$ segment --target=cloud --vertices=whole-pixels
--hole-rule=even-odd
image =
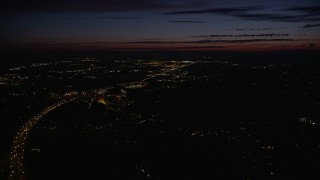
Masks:
[[[208,23],[205,21],[199,21],[185,20],[179,20],[175,21],[169,21],[167,22],[178,23]]]
[[[153,40],[155,41],[150,40],[152,41],[136,41],[128,42],[124,42],[122,43],[137,44],[178,44],[185,43],[187,42],[181,41],[161,41]]]
[[[174,11],[165,13],[165,15],[176,15],[193,14],[209,14],[207,13],[214,14],[231,15],[237,13],[242,13],[254,10],[258,10],[261,8],[255,7],[243,7],[239,8],[217,8],[203,9],[199,10],[181,11]]]
[[[309,47],[311,48],[316,46],[318,44],[313,43],[309,43],[308,46]]]
[[[278,13],[268,13],[269,9],[264,7],[256,6],[251,6],[247,7],[227,8],[215,8],[195,10],[181,11],[173,11],[165,13],[165,15],[174,15],[197,14],[211,14],[224,15],[236,17],[245,20],[261,21],[284,22],[309,22],[320,21],[320,6],[310,7],[289,8],[283,9],[277,9]],[[290,13],[287,11],[294,11],[294,15],[292,12]]]
[[[227,46],[191,46],[189,47],[179,47],[179,49],[210,49],[213,48],[211,49],[223,48],[227,48]]]
[[[232,15],[246,20],[261,20],[277,22],[293,22],[291,23],[298,22],[313,22],[320,21],[320,6],[303,6],[301,7],[295,7],[280,9],[280,13],[276,14],[266,13],[249,13],[251,12],[245,13],[234,14]],[[293,11],[289,13],[287,11]]]
[[[239,28],[234,30],[238,31],[261,31],[272,30],[275,28]]]
[[[282,22],[293,22],[291,23],[298,22],[306,22],[319,21],[320,19],[320,17],[319,16],[301,15],[293,15],[275,14],[257,14],[244,13],[240,14],[235,14],[232,16],[238,17],[245,20],[252,20],[259,21],[263,20],[263,21]]]
[[[310,44],[304,44],[300,47],[307,48],[311,48],[316,47],[317,44],[313,43],[308,43]]]
[[[217,38],[232,37],[286,37],[291,35],[287,33],[285,34],[267,33],[269,34],[228,34],[218,35],[216,34],[212,35],[208,35],[192,36],[193,37],[200,38],[207,37],[211,38],[215,38],[219,37]]]
[[[308,24],[302,27],[305,28],[309,28],[316,27],[320,27],[320,24]]]
[[[116,17],[99,17],[99,19],[107,19],[122,20],[135,20],[142,19],[142,17],[134,17],[126,16],[128,17],[123,16],[120,16]]]
[[[294,39],[241,39],[233,40],[235,39],[229,40],[213,40],[203,39],[205,40],[191,41],[142,41],[126,42],[124,43],[137,44],[202,44],[221,43],[228,43],[233,44],[243,43],[262,42],[281,42],[294,41],[298,41]]]
[[[297,41],[293,39],[241,39],[239,40],[206,40],[194,41],[194,43],[244,43],[261,42],[274,42],[291,41]]]
[[[68,20],[74,21],[87,20],[91,20],[95,19],[106,20],[138,20],[143,18],[141,17],[136,17],[132,16],[134,17],[126,16],[118,16],[112,17],[114,16],[107,17],[104,16],[100,17],[70,17],[65,19]]]
[[[286,8],[282,10],[292,11],[295,11],[300,12],[311,15],[320,15],[320,6],[302,6],[304,7],[300,7]]]

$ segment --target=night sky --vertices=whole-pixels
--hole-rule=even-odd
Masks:
[[[16,0],[6,0],[1,3],[0,20],[1,24],[0,37],[0,49],[11,50],[27,49],[38,50],[121,50],[174,50],[249,51],[292,50],[320,50],[320,2],[316,0],[192,0],[75,0],[51,0],[47,1],[33,0],[28,1]]]

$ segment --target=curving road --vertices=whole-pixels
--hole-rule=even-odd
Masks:
[[[10,154],[10,170],[11,170],[10,174],[9,179],[20,180],[24,180],[25,178],[24,165],[23,167],[24,157],[24,147],[26,140],[29,135],[31,131],[35,126],[45,115],[59,107],[67,103],[69,103],[79,98],[80,97],[74,97],[70,99],[65,99],[48,107],[38,114],[32,118],[16,133]]]

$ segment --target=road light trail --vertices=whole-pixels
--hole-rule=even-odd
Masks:
[[[48,107],[44,110],[32,118],[16,133],[10,154],[10,167],[11,171],[10,174],[9,179],[20,180],[24,180],[25,178],[24,165],[23,167],[24,159],[24,147],[26,140],[29,135],[31,131],[35,126],[45,115],[59,107],[67,103],[69,103],[79,98],[80,97],[74,97],[70,99],[64,99],[61,101]]]

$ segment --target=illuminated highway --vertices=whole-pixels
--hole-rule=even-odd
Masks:
[[[25,179],[25,175],[23,163],[24,161],[24,146],[27,138],[31,132],[31,131],[40,120],[46,115],[57,108],[67,103],[69,103],[77,99],[78,99],[78,97],[74,97],[70,99],[65,99],[55,104],[48,107],[44,110],[32,118],[16,133],[12,147],[12,149],[10,155],[10,168],[11,170],[9,178],[12,179],[21,179],[21,180]]]

